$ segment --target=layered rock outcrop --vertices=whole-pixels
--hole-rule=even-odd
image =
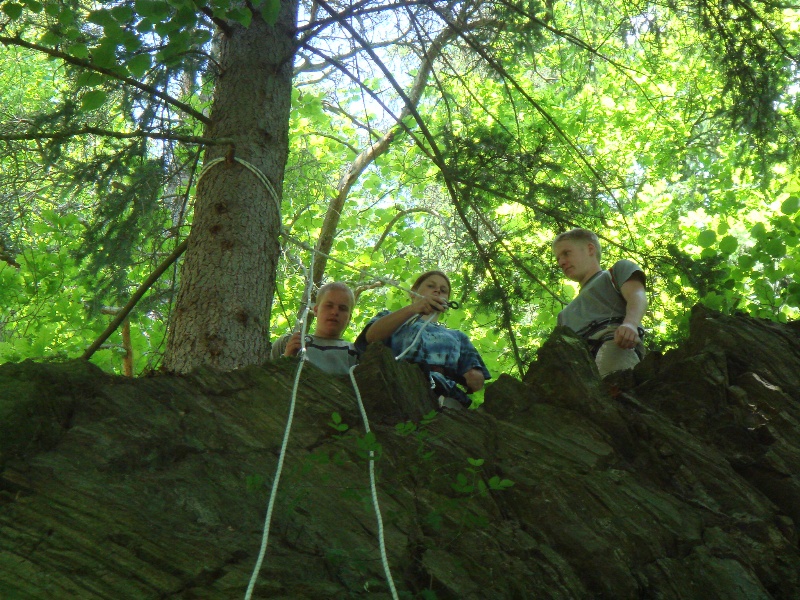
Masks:
[[[424,380],[415,366],[395,363],[379,345],[371,347],[357,373],[373,435],[366,436],[350,381],[329,377],[307,365],[303,370],[264,563],[255,586],[253,598],[390,598],[380,558],[378,530],[369,487],[369,450],[375,451],[379,499],[390,569],[400,598],[477,599],[800,599],[800,326],[718,315],[698,307],[693,316],[690,337],[677,351],[650,355],[635,369],[601,381],[583,344],[566,331],[555,331],[522,381],[503,375],[490,385],[478,410],[432,412]],[[231,373],[200,371],[188,377],[119,378],[106,375],[84,362],[5,364],[0,372],[0,598],[84,599],[243,598],[259,552],[269,492],[286,426],[296,362],[288,359]]]

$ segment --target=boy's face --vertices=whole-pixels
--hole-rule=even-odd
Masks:
[[[445,278],[437,274],[432,274],[421,282],[417,289],[411,290],[424,296],[432,296],[447,300],[449,299],[450,289],[448,282]],[[415,297],[412,294],[412,302]]]
[[[582,284],[592,275],[599,270],[599,263],[596,257],[596,249],[594,244],[577,240],[562,240],[555,244],[554,248],[554,252],[558,265],[566,277]]]
[[[351,318],[350,296],[342,290],[333,289],[324,294],[323,298],[318,298],[313,310],[316,317],[315,335],[327,339],[340,339]]]

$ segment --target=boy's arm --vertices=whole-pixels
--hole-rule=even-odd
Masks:
[[[623,323],[616,329],[614,341],[620,348],[627,349],[634,348],[640,341],[637,329],[641,326],[641,322],[647,308],[647,298],[644,284],[639,278],[631,277],[621,287],[621,293],[626,302],[626,314]]]
[[[382,341],[388,338],[410,318],[416,315],[428,315],[434,312],[442,312],[446,307],[446,301],[432,296],[420,296],[410,304],[398,310],[384,316],[372,323],[366,331],[365,337],[367,343],[372,343],[378,341]]]
[[[468,392],[466,393],[472,393],[481,390],[484,386],[485,379],[483,371],[477,367],[469,370],[463,374]]]

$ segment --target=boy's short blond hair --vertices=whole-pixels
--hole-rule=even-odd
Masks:
[[[553,250],[558,242],[565,241],[578,241],[590,243],[596,248],[596,257],[599,263],[601,256],[601,245],[598,236],[593,232],[589,230],[581,228],[576,228],[559,234],[553,241],[552,245]]]
[[[316,295],[315,306],[322,302],[324,297],[329,291],[336,290],[344,292],[348,295],[350,302],[349,306],[352,312],[355,304],[355,297],[353,292],[347,284],[340,282],[330,282],[320,287]]]

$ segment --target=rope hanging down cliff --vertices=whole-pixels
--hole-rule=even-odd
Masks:
[[[310,302],[315,253],[312,252],[303,296],[304,306],[295,328],[300,330],[301,338],[300,360],[297,369],[291,396],[289,413],[270,494],[260,550],[245,596],[245,600],[250,600],[266,553],[273,509],[284,462],[293,420],[300,378],[306,359],[305,338]],[[374,453],[370,449],[369,460],[371,495],[377,521],[381,559],[386,579],[394,600],[399,598],[392,578],[385,546],[383,523],[377,496],[377,489],[374,468]],[[240,159],[235,159],[256,174],[276,202],[280,215],[280,201],[274,188],[266,177],[256,167]],[[354,367],[349,371],[366,431],[370,432],[368,419],[353,372]],[[210,168],[224,160],[220,158],[209,163],[202,171],[200,177]]]

